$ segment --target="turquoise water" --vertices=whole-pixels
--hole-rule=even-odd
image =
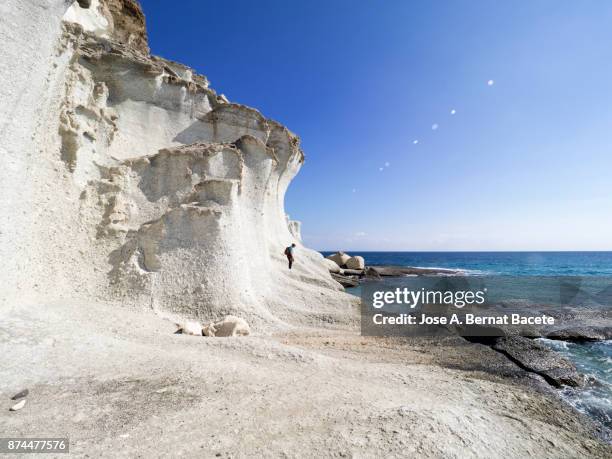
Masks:
[[[608,341],[580,344],[544,339],[539,340],[559,352],[574,362],[578,370],[587,376],[587,383],[585,387],[579,389],[566,387],[562,392],[563,398],[580,411],[596,419],[609,428],[612,428],[612,341]]]
[[[535,299],[542,293],[546,277],[537,278],[545,275],[563,279],[574,284],[579,283],[582,288],[594,294],[588,298],[595,299],[588,307],[612,308],[612,252],[356,252],[352,254],[364,256],[367,265],[387,265],[457,269],[474,276],[517,276],[515,283],[527,298]],[[579,370],[587,376],[588,382],[585,388],[576,389],[570,388],[563,389],[561,394],[565,400],[577,409],[611,429],[612,429],[612,341],[585,343],[572,343],[542,339],[543,343],[560,352],[573,361]],[[506,290],[494,289],[498,292],[504,292],[516,299],[516,289],[510,289],[511,284],[506,283]],[[360,297],[362,290],[358,287],[346,290]],[[376,281],[382,284],[401,281],[396,279]],[[332,252],[322,252],[325,257]],[[520,276],[525,276],[524,281],[520,281]]]

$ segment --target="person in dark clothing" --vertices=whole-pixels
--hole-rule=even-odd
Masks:
[[[293,255],[294,249],[296,246],[295,242],[291,244],[291,245],[286,248],[284,253],[287,257],[288,261],[288,265],[289,269],[292,269],[292,265],[294,261],[294,257]]]

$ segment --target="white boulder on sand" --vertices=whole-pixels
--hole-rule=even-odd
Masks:
[[[250,335],[250,328],[246,321],[241,318],[233,316],[226,316],[223,320],[216,323],[211,323],[203,328],[203,332],[205,336],[214,337],[222,337],[245,336]]]
[[[365,261],[363,257],[359,256],[353,256],[346,261],[346,266],[348,269],[363,270],[365,267]]]
[[[340,251],[326,257],[326,258],[335,262],[341,267],[345,266],[347,261],[351,258],[351,256],[345,253]]]
[[[177,324],[179,327],[179,331],[184,334],[195,336],[203,336],[203,328],[201,324],[197,322],[192,321],[188,321],[183,324]]]

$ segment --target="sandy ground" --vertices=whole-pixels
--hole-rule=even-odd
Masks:
[[[518,368],[484,346],[456,341],[433,343],[359,337],[358,330],[299,329],[276,336],[237,338],[206,338],[172,334],[174,326],[151,313],[124,311],[121,315],[106,305],[55,304],[42,307],[11,307],[0,313],[0,352],[3,357],[0,386],[2,436],[69,437],[72,455],[95,457],[161,457],[189,455],[200,457],[490,457],[611,457],[612,449],[594,438],[586,421],[557,401],[522,383],[528,377]],[[30,391],[26,406],[19,412],[9,412],[12,395],[27,387]]]

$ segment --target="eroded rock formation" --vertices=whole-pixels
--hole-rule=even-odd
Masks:
[[[12,253],[16,269],[4,279],[11,287],[3,299],[84,298],[150,307],[163,314],[215,320],[230,314],[246,317],[254,327],[296,320],[329,321],[330,316],[341,317],[349,301],[330,276],[319,254],[300,245],[300,224],[289,220],[284,211],[285,190],[305,160],[298,137],[277,122],[265,118],[257,110],[231,102],[210,88],[207,79],[184,65],[149,55],[144,16],[134,0],[98,0],[71,2],[55,0],[44,35],[33,39],[53,43],[39,55],[33,55],[35,95],[24,109],[34,121],[29,136],[23,134],[20,148],[7,153],[19,163],[6,177],[16,184],[4,196],[18,204],[18,189],[27,190],[20,205],[9,211],[17,219],[28,220],[22,229],[28,236],[20,241],[11,221],[3,221],[3,254]],[[291,242],[298,243],[296,269],[286,270],[282,249]],[[9,0],[10,5],[43,20],[44,1],[32,2],[33,13],[15,0]],[[3,134],[19,127],[7,125]]]

